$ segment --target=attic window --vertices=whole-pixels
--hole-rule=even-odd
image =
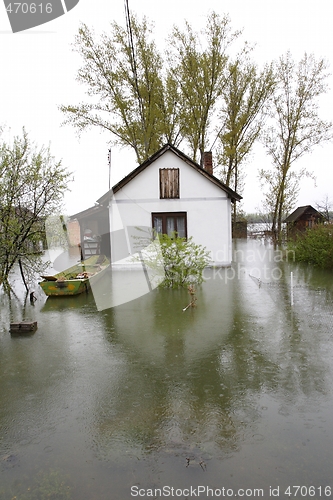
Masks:
[[[160,199],[172,199],[179,198],[179,168],[165,168],[159,170],[160,178]]]

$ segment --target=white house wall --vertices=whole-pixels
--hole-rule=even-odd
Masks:
[[[195,243],[203,245],[210,252],[211,260],[211,265],[222,266],[228,266],[231,262],[231,202],[226,193],[194,168],[186,163],[172,152],[167,151],[112,196],[110,203],[110,210],[111,242],[113,232],[128,226],[152,227],[152,213],[161,212],[187,212],[187,237],[192,236]],[[179,185],[180,199],[159,199],[159,172],[160,168],[179,168],[180,181]],[[131,263],[133,258],[116,262],[120,268],[125,262]],[[113,250],[112,260],[115,265]]]

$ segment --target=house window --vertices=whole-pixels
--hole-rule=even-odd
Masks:
[[[152,213],[152,225],[154,230],[159,234],[166,234],[170,236],[177,232],[177,236],[183,238],[187,238],[187,216],[186,212],[172,212],[168,213]]]
[[[160,184],[160,199],[172,199],[179,198],[179,168],[165,168],[159,170]]]

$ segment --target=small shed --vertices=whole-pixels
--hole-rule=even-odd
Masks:
[[[108,208],[99,205],[95,205],[79,213],[72,215],[68,224],[69,239],[74,239],[79,240],[79,246],[81,247],[82,257],[84,260],[92,255],[101,253],[109,257],[111,256],[110,247],[109,217]],[[75,233],[74,235],[73,228],[75,228]]]
[[[312,227],[317,224],[324,222],[325,218],[323,215],[310,205],[299,207],[284,220],[283,222],[287,224],[287,232],[288,236],[291,236],[298,232],[303,232],[307,229]]]

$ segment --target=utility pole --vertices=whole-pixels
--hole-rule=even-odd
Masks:
[[[109,174],[109,186],[108,188],[110,191],[111,187],[111,147],[108,151],[108,158]]]

